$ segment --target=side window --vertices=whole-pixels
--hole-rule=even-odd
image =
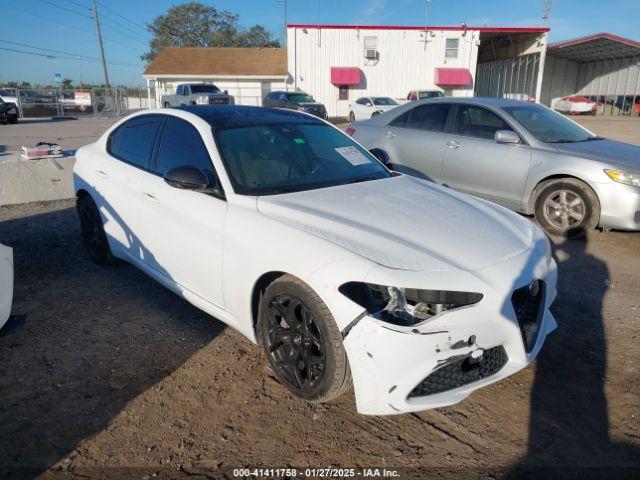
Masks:
[[[169,116],[165,125],[160,147],[158,153],[156,172],[161,175],[174,168],[187,165],[196,167],[206,172],[212,181],[215,177],[214,171],[210,157],[199,132],[189,123],[179,118]]]
[[[449,109],[449,104],[431,104],[429,105],[420,105],[410,110],[392,121],[390,125],[394,126],[434,132],[443,132],[444,130]]]
[[[287,95],[285,93],[281,93],[278,100],[283,103],[286,103],[288,100]]]
[[[109,138],[107,148],[108,152],[117,158],[131,164],[144,169],[148,169],[156,138],[162,118],[160,115],[143,115],[130,120],[121,126],[112,133]]]
[[[178,85],[178,86],[176,90],[176,95],[182,95],[183,87],[183,85]]]
[[[511,127],[507,124],[496,114],[484,108],[473,106],[459,106],[456,116],[456,122],[455,131],[457,134],[479,138],[490,140],[494,139],[495,132],[498,130],[511,130]]]
[[[364,98],[360,98],[356,100],[356,103],[360,105],[364,105],[366,104],[366,100]]]
[[[447,38],[445,45],[445,59],[454,59],[458,57],[459,38]]]
[[[190,89],[189,85],[183,85],[183,94],[184,96],[188,96],[190,93]]]

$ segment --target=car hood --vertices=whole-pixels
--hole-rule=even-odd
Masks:
[[[615,167],[628,170],[635,172],[640,172],[640,147],[622,142],[606,139],[600,140],[583,142],[556,144],[553,145],[556,150],[566,154],[598,161],[603,161],[609,163]]]
[[[258,211],[263,215],[333,243],[383,266],[399,269],[422,271],[477,270],[499,263],[522,254],[533,244],[533,229],[528,221],[499,206],[472,198],[419,179],[403,175],[387,179],[294,193],[258,197]]]
[[[324,108],[324,106],[322,103],[318,102],[300,102],[296,104],[305,107],[320,107]]]

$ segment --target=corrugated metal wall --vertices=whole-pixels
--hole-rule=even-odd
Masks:
[[[536,88],[539,70],[540,56],[539,52],[517,57],[494,61],[479,63],[477,67],[475,96],[506,98],[521,100],[530,100],[536,98]]]
[[[542,103],[553,108],[556,101],[566,96],[578,95],[588,97],[599,103],[598,112],[607,114],[632,113],[636,115],[640,113],[630,107],[640,102],[640,57],[604,60],[588,62],[577,62],[548,55],[545,68],[543,87]]]
[[[554,103],[559,99],[566,96],[575,94],[577,82],[579,66],[577,62],[565,59],[558,58],[548,55],[546,59],[544,72],[541,103],[548,106],[553,107]]]
[[[478,31],[467,31],[464,36],[462,31],[429,31],[425,42],[425,32],[420,30],[332,29],[291,27],[287,39],[289,72],[294,80],[289,88],[297,88],[307,92],[326,105],[330,116],[348,116],[349,104],[364,95],[378,95],[404,99],[411,89],[441,89],[434,83],[435,67],[467,68],[474,77],[476,67]],[[363,73],[361,84],[349,87],[349,100],[338,100],[339,88],[331,83],[330,75],[331,67],[358,67]],[[364,53],[364,37],[376,36],[378,56],[377,60],[366,60]],[[445,44],[447,38],[459,38],[458,56],[454,59],[445,58]],[[455,96],[472,96],[473,84],[466,88],[455,88],[450,93]]]

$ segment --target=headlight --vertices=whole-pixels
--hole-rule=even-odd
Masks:
[[[634,173],[616,170],[608,169],[604,169],[604,171],[613,181],[624,184],[633,186],[640,187],[640,173]]]
[[[402,326],[412,326],[425,321],[445,311],[480,302],[483,297],[481,293],[470,292],[435,290],[425,290],[386,286],[359,282],[349,282],[339,287],[341,293],[367,310],[369,314],[386,322]]]
[[[208,104],[209,102],[209,97],[207,96],[199,96],[198,98],[197,96],[196,103],[199,104]]]

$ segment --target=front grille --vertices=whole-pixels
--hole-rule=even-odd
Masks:
[[[469,384],[487,377],[496,373],[504,367],[508,360],[507,354],[503,346],[498,346],[485,350],[481,358],[476,360],[467,355],[443,366],[436,370],[428,376],[409,393],[408,398],[421,397],[454,389]]]
[[[544,281],[539,280],[539,287],[536,295],[532,294],[532,290],[529,285],[520,288],[514,291],[512,295],[512,304],[518,321],[525,346],[526,353],[530,353],[535,345],[539,332],[542,318],[544,311],[544,303],[546,287]]]
[[[227,104],[229,103],[229,99],[226,97],[209,97],[209,104]]]

